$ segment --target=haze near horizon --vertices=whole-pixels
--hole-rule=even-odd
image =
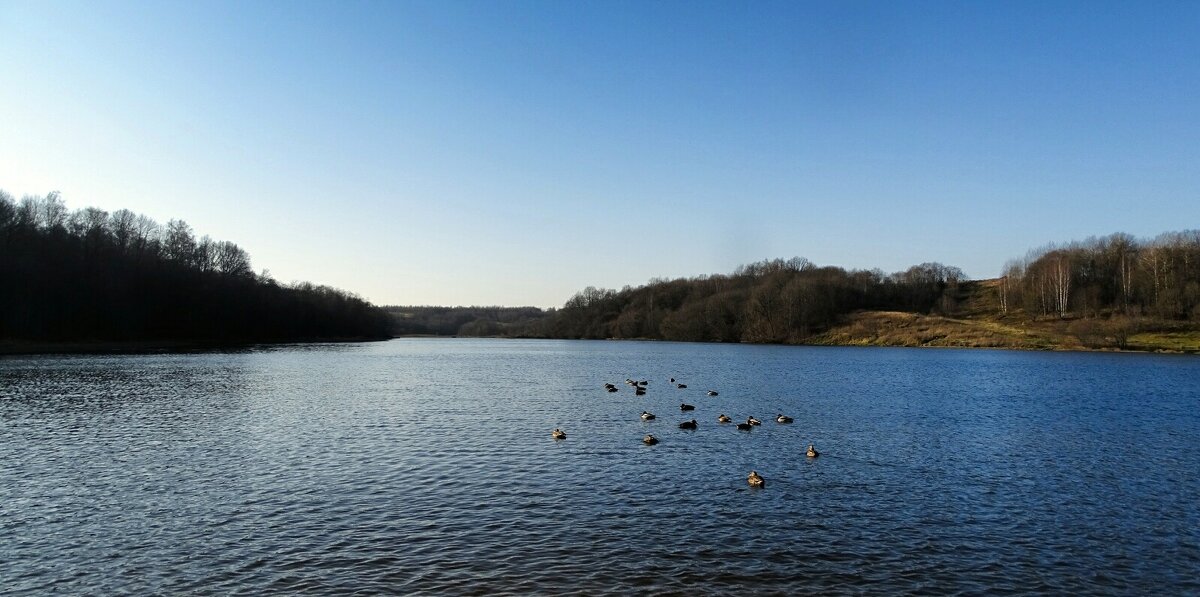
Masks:
[[[725,272],[763,258],[803,256],[818,264],[894,271],[937,260],[979,279],[998,275],[1004,263],[1033,247],[1121,231],[1145,238],[1200,223],[1200,123],[1193,98],[1200,97],[1200,5],[1180,3],[826,4],[454,3],[41,3],[0,1],[0,188],[18,196],[59,190],[72,208],[132,209],[160,220],[184,219],[202,234],[238,243],[279,281],[307,280],[353,291],[378,304],[559,306],[582,287],[636,285],[651,279]]]

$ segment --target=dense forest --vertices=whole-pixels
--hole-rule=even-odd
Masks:
[[[234,243],[197,236],[183,220],[171,220],[164,227],[148,217],[123,210],[110,213],[92,207],[70,212],[59,195],[25,196],[19,202],[0,190],[0,341],[11,343],[95,343],[114,342],[231,343],[383,338],[390,336],[390,317],[382,310],[353,295],[332,288],[305,283],[282,285],[264,274],[254,274],[248,254]]]
[[[181,219],[163,224],[124,209],[111,214],[91,207],[71,212],[57,193],[14,199],[0,190],[0,343],[102,343],[106,342],[231,343],[380,338],[396,335],[441,335],[552,338],[625,338],[754,343],[906,343],[910,340],[880,327],[906,327],[908,318],[863,318],[861,313],[910,314],[960,323],[987,321],[980,345],[1053,347],[1067,345],[1126,348],[1132,335],[1149,331],[1194,333],[1200,326],[1200,231],[1171,232],[1146,240],[1120,234],[1041,248],[1007,264],[1001,278],[984,282],[968,281],[957,267],[927,262],[896,273],[816,265],[802,258],[768,260],[741,266],[735,272],[675,280],[655,279],[644,285],[617,290],[589,287],[575,294],[559,310],[528,307],[375,307],[352,294],[308,283],[280,284],[265,274],[255,274],[245,251],[233,243],[199,237]],[[1191,346],[1176,336],[1170,340],[1184,350]],[[912,342],[927,345],[927,329]]]
[[[818,266],[802,258],[768,260],[743,266],[731,274],[669,280],[655,279],[645,285],[614,290],[589,287],[572,296],[561,309],[545,311],[539,309],[394,307],[397,332],[408,334],[569,338],[634,338],[714,342],[928,344],[938,334],[921,329],[885,337],[877,326],[906,326],[912,319],[898,318],[899,323],[875,319],[831,336],[824,334],[864,313],[900,313],[934,317],[961,325],[941,335],[960,334],[940,344],[1015,347],[1130,348],[1129,337],[1140,332],[1185,330],[1192,339],[1171,338],[1166,347],[1194,345],[1200,318],[1200,231],[1166,233],[1148,241],[1121,234],[1033,250],[1023,259],[1008,262],[1003,278],[986,281],[967,281],[959,268],[928,262],[894,273]],[[963,332],[963,321],[987,324]],[[1156,339],[1143,348],[1156,348]]]
[[[479,307],[403,306],[384,306],[385,310],[393,317],[393,334],[400,336],[423,335],[448,336],[477,336],[539,337],[544,335],[543,328],[548,312],[535,307],[501,307],[497,306]]]
[[[802,342],[836,324],[848,313],[864,310],[959,316],[963,273],[957,268],[930,262],[888,275],[878,270],[846,270],[835,267],[818,267],[802,258],[761,262],[742,267],[731,275],[704,276],[688,280],[654,281],[645,286],[618,291],[588,288],[576,294],[550,320],[545,330],[554,337],[589,338],[603,337],[784,343]],[[1143,242],[1123,233],[1039,249],[1007,264],[1004,276],[993,284],[995,315],[1012,319],[1058,319],[1078,322],[1072,330],[1080,335],[1130,333],[1162,321],[1200,321],[1200,231],[1171,232]]]
[[[858,310],[895,310],[917,312],[953,312],[964,273],[957,268],[936,263],[925,263],[891,275],[878,270],[846,270],[836,267],[820,267],[802,258],[764,261],[743,266],[730,275],[712,275],[689,279],[655,280],[644,286],[616,291],[589,287],[575,295],[548,320],[545,330],[550,336],[570,338],[648,338],[691,341],[775,343],[798,343],[836,323],[843,315]]]
[[[1066,317],[1145,316],[1177,320],[1200,320],[1200,230],[1164,233],[1153,240],[1140,241],[1126,234],[1116,234],[1061,246],[1050,246],[1033,251],[1024,259],[1010,261],[1006,266],[998,288],[999,308],[1003,311],[1020,308],[1030,315]]]
[[[834,323],[843,314],[860,309],[890,309],[939,312],[953,309],[963,273],[957,268],[935,263],[922,264],[888,276],[879,271],[848,271],[834,267],[819,267],[802,258],[771,260],[743,266],[732,274],[673,280],[653,280],[645,286],[612,290],[589,287],[576,294],[560,309],[478,307],[460,308],[430,307],[387,307],[395,318],[394,327],[398,334],[575,338],[636,338],[699,341],[776,343],[799,342]]]

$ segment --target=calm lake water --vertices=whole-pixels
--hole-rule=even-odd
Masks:
[[[823,348],[628,342],[405,339],[382,343],[275,347],[232,353],[137,356],[45,356],[0,358],[0,593],[468,593],[725,593],[748,587],[767,593],[1029,593],[1196,594],[1200,585],[1200,357],[974,350]],[[715,422],[719,413],[764,419],[749,433]],[[744,478],[753,468],[768,480],[764,489],[749,488]],[[643,398],[622,382],[629,377],[651,381]],[[803,456],[810,441],[823,453],[815,460]],[[698,430],[679,430],[678,422],[695,417]],[[777,412],[796,417],[792,425],[774,422]],[[646,432],[661,438],[655,447],[640,443]],[[556,426],[569,435],[560,442],[549,437]],[[682,400],[698,407],[684,417]],[[642,422],[643,409],[659,416]]]

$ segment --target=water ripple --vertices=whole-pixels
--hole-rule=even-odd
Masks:
[[[1200,435],[1199,360],[1141,355],[1086,355],[956,351],[821,349],[657,343],[404,340],[378,344],[289,347],[225,354],[3,358],[0,362],[0,572],[7,593],[198,594],[292,594],[301,593],[518,595],[553,593],[692,595],[698,593],[831,594],[1184,594],[1200,592],[1200,457],[1191,449]],[[604,392],[602,382],[650,378],[647,396]],[[715,422],[717,413],[765,419],[748,434]],[[753,468],[768,478],[766,489],[750,488],[744,477]],[[803,457],[810,441],[823,451],[818,460]],[[683,378],[694,391],[670,387],[667,377]],[[675,424],[696,417],[700,428],[684,432]],[[777,411],[796,417],[793,425],[774,424]],[[640,443],[646,432],[661,438],[655,447]],[[566,429],[568,440],[550,439],[554,427]],[[677,410],[684,400],[698,406],[693,414]],[[637,418],[642,409],[659,414],[653,422]]]

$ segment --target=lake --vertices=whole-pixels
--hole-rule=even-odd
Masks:
[[[401,339],[379,343],[264,347],[239,352],[121,356],[0,357],[0,593],[224,594],[319,593],[459,594],[602,593],[727,593],[747,588],[765,593],[1086,594],[1196,594],[1200,584],[1200,358],[1168,355],[765,346],[599,341]],[[749,432],[715,422],[720,413],[764,420]],[[636,397],[625,378],[649,380],[646,396]],[[766,477],[764,489],[747,486],[751,469]],[[677,423],[694,418],[699,429],[680,430]],[[822,453],[813,460],[803,455],[810,442]],[[661,439],[654,447],[640,442],[647,432]],[[796,418],[779,425],[777,412]]]

